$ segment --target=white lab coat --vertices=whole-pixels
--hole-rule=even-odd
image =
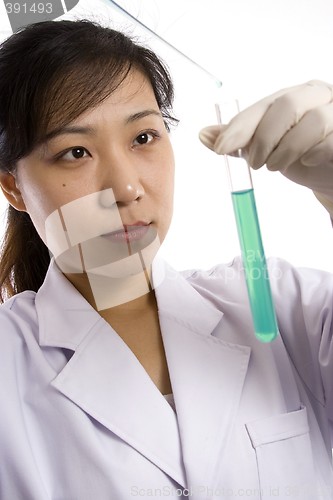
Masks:
[[[271,260],[270,270],[281,336],[271,344],[259,343],[254,336],[240,260],[236,259],[230,266],[221,265],[208,272],[197,271],[180,274],[165,266],[163,279],[159,277],[163,266],[155,264],[154,275],[160,322],[176,407],[176,413],[158,390],[132,352],[117,334],[83,298],[52,263],[44,284],[37,294],[27,291],[11,299],[0,309],[1,341],[0,364],[1,381],[0,388],[0,500],[128,500],[134,498],[248,499],[253,500],[308,500],[333,498],[330,431],[333,418],[333,334],[332,314],[333,276],[324,272],[295,269],[283,261]]]

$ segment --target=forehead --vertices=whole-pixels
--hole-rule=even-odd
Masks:
[[[153,88],[148,78],[140,71],[132,68],[128,73],[114,89],[110,90],[106,89],[102,98],[98,100],[94,99],[89,103],[89,95],[81,97],[76,101],[71,94],[62,103],[51,115],[46,126],[44,128],[41,139],[38,143],[42,143],[50,137],[57,133],[57,130],[61,129],[65,126],[78,123],[82,124],[89,121],[97,119],[101,121],[103,117],[108,116],[109,121],[111,116],[115,120],[131,110],[132,113],[143,107],[152,109],[160,112],[155,96]],[[78,106],[71,112],[73,104]],[[83,108],[82,114],[78,111],[80,107]],[[111,81],[109,86],[112,87]]]
[[[132,69],[119,85],[109,96],[109,101],[115,104],[119,104],[124,103],[128,101],[132,101],[143,96],[144,99],[152,99],[156,101],[153,89],[151,84],[147,77],[139,70]]]
[[[131,71],[118,87],[109,96],[96,106],[87,110],[78,117],[76,121],[82,122],[94,116],[101,118],[104,116],[115,119],[121,118],[125,115],[147,108],[155,110],[160,114],[160,112],[153,89],[148,79],[140,71]]]

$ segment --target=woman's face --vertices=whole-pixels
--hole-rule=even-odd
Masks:
[[[56,213],[58,222],[73,229],[75,243],[102,235],[111,234],[109,239],[116,248],[120,241],[137,245],[147,232],[147,227],[163,242],[171,221],[173,197],[174,163],[173,153],[168,134],[150,83],[139,71],[133,70],[119,87],[104,101],[96,107],[85,112],[63,129],[48,133],[48,139],[29,155],[18,162],[15,179],[21,198],[21,208],[28,212],[40,236],[53,253],[50,241],[57,238],[56,225],[52,222]],[[49,235],[54,230],[56,234]]]

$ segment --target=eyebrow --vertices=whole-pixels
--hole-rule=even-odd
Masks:
[[[90,127],[74,126],[66,126],[59,128],[52,131],[46,134],[43,138],[41,142],[44,143],[60,135],[71,134],[81,134],[92,135],[96,132]]]
[[[145,117],[150,115],[154,115],[159,117],[162,118],[161,112],[154,109],[147,109],[130,115],[126,120],[125,122],[126,124],[131,123],[137,120],[139,120]]]
[[[54,138],[60,135],[71,134],[77,134],[94,135],[95,131],[92,127],[72,126],[68,125],[68,126],[61,127],[50,132],[46,134],[43,138],[41,142],[45,143]],[[130,115],[126,118],[125,123],[126,124],[132,123],[141,119],[147,116],[154,115],[163,118],[160,112],[154,109],[147,109],[142,111],[137,112]]]

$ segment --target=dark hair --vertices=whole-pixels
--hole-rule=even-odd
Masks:
[[[64,20],[35,23],[8,38],[0,47],[0,171],[15,172],[16,162],[30,153],[43,139],[48,130],[60,128],[75,119],[85,111],[99,104],[117,88],[132,68],[139,69],[151,83],[157,102],[168,129],[169,124],[178,121],[172,116],[173,86],[167,69],[154,52],[136,43],[125,34],[86,20],[75,21]],[[27,289],[37,291],[44,279],[50,260],[48,249],[40,238],[27,213],[17,211],[10,206],[7,213],[6,230],[2,245],[0,259],[0,301]]]

